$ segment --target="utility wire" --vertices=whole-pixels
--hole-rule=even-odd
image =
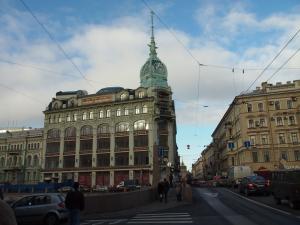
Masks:
[[[271,65],[279,56],[283,51],[292,41],[299,33],[300,32],[300,28],[287,42],[275,56],[271,61],[263,70],[250,85],[246,90],[245,92],[249,91],[249,90],[255,83],[264,73]],[[277,73],[276,71],[275,74]],[[280,68],[279,69],[280,71]]]
[[[86,78],[84,74],[83,74],[79,68],[73,61],[71,58],[66,52],[63,48],[53,36],[47,29],[43,24],[35,15],[31,9],[29,7],[23,0],[19,0],[23,5],[25,8],[31,15],[49,37],[56,45],[58,48],[66,58],[66,59],[70,61],[70,62],[79,73],[85,81],[86,80],[89,84],[89,85],[93,87],[90,83]]]

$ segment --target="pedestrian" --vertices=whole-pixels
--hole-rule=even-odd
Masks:
[[[163,181],[160,181],[158,184],[157,189],[159,197],[160,202],[162,202],[163,198],[164,189],[164,185]]]
[[[17,225],[17,224],[14,212],[12,209],[5,201],[1,200],[0,201],[0,224],[3,225]]]
[[[182,183],[181,182],[177,182],[176,184],[176,188],[174,189],[176,189],[176,193],[177,201],[182,201]]]
[[[164,185],[163,184],[164,189],[163,187],[164,193],[164,199],[166,204],[167,202],[167,197],[169,189],[169,183],[165,177],[164,179],[164,183],[163,181]]]
[[[80,211],[84,210],[84,195],[78,190],[79,188],[79,184],[78,182],[74,182],[73,187],[74,189],[68,192],[68,193],[65,200],[66,207],[69,211],[70,221],[70,225],[79,225],[80,223]]]
[[[173,187],[173,177],[172,173],[170,173],[169,178],[170,187]]]

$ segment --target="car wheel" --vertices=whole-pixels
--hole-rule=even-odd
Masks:
[[[45,225],[58,225],[59,220],[57,216],[55,214],[51,213],[47,215],[45,219]]]

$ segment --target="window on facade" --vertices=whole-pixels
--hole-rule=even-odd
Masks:
[[[261,127],[265,127],[266,125],[265,120],[266,119],[262,118],[260,120],[260,125]]]
[[[60,115],[59,115],[58,119],[58,123],[61,123],[62,121],[62,119]]]
[[[264,151],[264,162],[269,162],[270,160],[270,158],[269,151]]]
[[[149,164],[149,161],[148,152],[135,152],[134,155],[134,165],[145,165]]]
[[[53,117],[49,117],[49,123],[54,123]]]
[[[167,131],[168,129],[168,125],[167,121],[159,121],[158,124],[158,130],[161,131]]]
[[[39,165],[39,160],[37,155],[35,155],[33,159],[33,166],[36,167]]]
[[[235,162],[234,157],[231,157],[231,165],[234,166],[235,164]]]
[[[97,157],[97,166],[100,167],[106,167],[110,165],[110,155],[108,154],[98,154]]]
[[[102,151],[106,150],[109,151],[110,149],[110,138],[98,138],[97,141],[97,149],[100,150],[104,150]]]
[[[89,119],[93,119],[94,115],[93,112],[89,112]]]
[[[259,112],[262,112],[264,110],[263,105],[263,103],[258,103],[258,108]]]
[[[128,99],[127,98],[127,94],[123,93],[123,95],[122,93],[120,97],[121,101]]]
[[[117,117],[121,116],[121,109],[117,109],[116,114],[116,116],[119,116]]]
[[[250,136],[250,142],[251,146],[254,146],[256,143],[256,137],[254,136]]]
[[[125,166],[129,164],[129,162],[128,153],[117,153],[119,154],[115,154],[115,165],[118,166]]]
[[[80,135],[83,136],[92,136],[93,134],[93,130],[92,126],[86,126],[88,125],[84,126],[81,128],[81,132]]]
[[[99,113],[99,118],[103,118],[104,116],[104,112],[101,110]]]
[[[277,126],[283,126],[283,122],[282,117],[278,117],[276,118]]]
[[[275,108],[276,110],[280,110],[280,102],[279,101],[275,101]]]
[[[140,109],[137,105],[135,109],[135,114],[140,114]]]
[[[286,143],[285,138],[285,134],[281,133],[279,135],[278,133],[279,140],[279,144],[285,144]]]
[[[32,162],[30,161],[32,161],[32,157],[30,156],[27,157],[27,161],[26,165],[30,167],[31,167]]]
[[[107,118],[111,117],[111,110],[109,108],[106,112],[106,116]]]
[[[52,129],[48,131],[47,136],[48,139],[53,139],[60,138],[60,130],[58,129]]]
[[[252,112],[252,104],[248,103],[247,106],[247,112]]]
[[[248,124],[249,129],[250,128],[254,128],[254,120],[253,119],[249,119]]]
[[[141,92],[138,93],[138,98],[144,98],[145,94],[145,93],[141,91]]]
[[[300,161],[300,151],[299,150],[295,150],[294,153],[295,161]]]
[[[168,146],[168,135],[159,135],[159,145],[162,146]]]
[[[138,122],[137,120],[134,124],[134,130],[148,130],[149,128],[149,124],[145,122],[147,121],[144,120],[139,120]]]
[[[77,113],[73,114],[73,120],[76,121],[77,121],[77,114],[75,114]]]
[[[76,128],[74,127],[69,127],[65,129],[65,138],[75,138],[76,136]]]
[[[71,121],[71,117],[68,113],[67,118],[67,122],[70,122]]]
[[[5,167],[5,158],[1,158],[0,165],[1,167]]]
[[[292,100],[287,100],[287,107],[288,109],[292,109],[293,105]]]
[[[90,154],[86,155],[80,155],[79,162],[79,166],[82,167],[92,167],[92,155]]]
[[[109,125],[107,124],[102,124],[98,126],[97,130],[97,134],[105,134],[109,133]]]
[[[281,152],[280,156],[281,154],[281,159],[287,160],[288,159],[287,152],[288,151],[281,151]]]
[[[148,109],[147,105],[144,105],[142,108],[142,113],[148,113]]]
[[[293,116],[289,116],[289,124],[291,125],[295,125],[295,117]]]
[[[63,161],[63,167],[66,168],[74,168],[75,166],[75,156],[64,156]]]
[[[124,110],[124,115],[127,116],[129,115],[129,110],[130,109],[126,108]]]
[[[148,147],[148,136],[147,134],[145,135],[135,135],[134,138],[134,147]]]
[[[268,139],[267,135],[262,135],[261,140],[263,145],[269,144],[268,143]]]
[[[258,153],[256,152],[252,152],[252,158],[253,162],[258,162]]]
[[[116,124],[116,132],[125,132],[129,131],[129,123],[123,122]]]
[[[291,139],[293,144],[298,144],[298,134],[296,133],[291,133]]]
[[[82,120],[86,120],[87,118],[87,113],[85,111],[82,115]]]
[[[115,137],[115,145],[116,149],[129,149],[129,137],[127,136],[123,136],[121,137]]]
[[[47,157],[45,160],[45,169],[57,169],[59,166],[59,158],[57,157]]]

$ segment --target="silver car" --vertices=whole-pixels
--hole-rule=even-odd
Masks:
[[[16,201],[11,205],[15,213],[18,224],[36,224],[55,225],[59,224],[59,222],[63,220],[67,220],[68,216],[68,212],[65,207],[64,198],[61,194],[57,193],[46,193],[44,194],[35,194],[26,196]]]

